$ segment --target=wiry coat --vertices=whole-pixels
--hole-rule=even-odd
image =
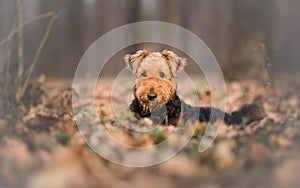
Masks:
[[[239,110],[229,114],[213,107],[198,107],[190,106],[180,99],[176,92],[177,84],[176,74],[184,69],[186,63],[185,59],[179,57],[174,53],[170,51],[156,52],[150,53],[145,50],[141,50],[132,55],[126,55],[124,59],[127,65],[133,74],[136,82],[133,89],[134,99],[130,105],[130,109],[138,119],[149,117],[155,124],[178,125],[180,121],[183,123],[191,119],[203,122],[214,122],[220,119],[224,121],[227,125],[236,124],[248,124],[254,121],[261,120],[265,115],[264,111],[261,107],[254,104],[248,105],[243,105]]]

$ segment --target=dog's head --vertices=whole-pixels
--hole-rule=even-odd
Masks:
[[[129,54],[124,57],[125,62],[128,67],[133,74],[134,75],[135,83],[133,91],[134,91],[134,95],[144,107],[144,109],[158,107],[168,102],[172,97],[176,91],[177,83],[177,74],[184,69],[187,61],[183,58],[179,57],[171,51],[164,50],[163,52],[154,52],[150,53],[145,50],[138,50],[135,54],[131,55]]]

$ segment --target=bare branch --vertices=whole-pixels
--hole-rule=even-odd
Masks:
[[[7,59],[5,63],[5,73],[3,74],[4,76],[5,82],[4,80],[5,86],[4,84],[5,92],[8,92],[8,87],[11,81],[10,69],[11,59],[11,46],[9,42],[7,50]]]
[[[46,43],[50,33],[53,25],[55,21],[59,16],[59,14],[56,14],[52,16],[49,22],[48,26],[41,42],[36,53],[32,63],[28,70],[27,71],[26,76],[24,79],[24,83],[20,85],[17,91],[16,96],[17,101],[20,101],[21,97],[23,96],[26,89],[28,85],[34,69],[39,59],[41,53]]]
[[[23,0],[17,0],[17,6],[18,24],[18,28],[20,28],[18,32],[18,65],[17,78],[16,76],[17,83],[20,83],[21,80],[23,75],[23,68],[24,64],[23,53],[23,27],[21,27],[23,23]]]
[[[10,34],[1,41],[0,46],[4,45],[7,41],[8,41],[16,34],[22,29],[29,24],[37,20],[39,20],[51,17],[54,15],[54,12],[48,12],[43,14],[42,14],[38,16],[34,17],[31,19],[30,19],[25,22],[20,26],[19,26],[15,29],[10,32]]]

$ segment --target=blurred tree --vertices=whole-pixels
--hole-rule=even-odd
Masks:
[[[296,9],[297,2],[283,2],[279,0],[271,1],[249,0],[226,0],[220,1],[192,0],[188,1],[180,0],[133,0],[129,1],[123,0],[74,0],[54,1],[24,0],[24,20],[28,19],[41,13],[49,11],[61,11],[61,15],[52,32],[46,48],[42,55],[42,64],[38,65],[36,74],[44,72],[52,76],[73,76],[77,65],[82,55],[93,42],[105,33],[122,25],[138,21],[155,20],[173,23],[185,27],[203,39],[216,56],[228,78],[233,79],[245,77],[247,72],[251,72],[252,67],[257,68],[253,55],[253,50],[260,43],[265,43],[267,52],[273,62],[278,62],[289,56],[292,62],[297,59],[298,53],[287,50],[289,42],[296,49],[298,40],[288,39],[300,29],[296,29],[296,18],[299,14]],[[44,19],[32,25],[24,30],[25,63],[31,60],[47,23]],[[16,25],[15,8],[14,1],[2,0],[0,4],[0,39],[4,38]],[[117,64],[106,71],[117,72],[123,65]],[[184,38],[169,35],[170,39],[185,42]],[[286,48],[280,48],[283,44]]]

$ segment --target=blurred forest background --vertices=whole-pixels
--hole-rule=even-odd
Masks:
[[[117,27],[134,22],[152,20],[168,22],[177,24],[191,31],[201,38],[209,47],[215,55],[228,79],[246,78],[252,67],[257,68],[257,55],[255,51],[262,43],[265,48],[265,58],[272,67],[268,70],[273,73],[299,70],[300,66],[298,62],[300,45],[300,26],[297,19],[300,15],[298,9],[300,2],[296,0],[283,1],[279,0],[266,1],[254,0],[224,0],[220,1],[204,0],[192,0],[188,1],[180,0],[60,0],[44,1],[40,0],[23,0],[23,22],[31,20],[44,13],[51,12],[59,12],[60,16],[54,24],[47,42],[35,70],[35,76],[44,73],[50,77],[72,77],[81,58],[84,53],[92,43],[104,34]],[[12,54],[18,53],[17,43],[5,41],[5,39],[18,25],[16,1],[6,0],[0,0],[0,21],[1,61],[7,60],[7,49],[11,49]],[[23,39],[24,47],[24,62],[26,67],[31,64],[48,24],[49,20],[45,18],[33,21],[24,27]],[[109,74],[117,74],[124,66],[122,62],[114,64],[105,71]],[[120,61],[126,52],[116,55],[115,60]],[[135,51],[130,49],[130,53]],[[13,62],[18,61],[13,58]]]
[[[121,187],[127,188],[138,187],[198,187],[231,188],[299,187],[300,183],[300,143],[300,92],[299,71],[300,47],[299,0],[114,0],[0,0],[0,187],[44,188]],[[103,71],[103,76],[112,76],[96,86],[94,95],[83,87],[84,97],[73,104],[72,98],[78,98],[77,88],[72,89],[71,82],[79,62],[84,53],[97,39],[115,28],[134,22],[151,20],[167,22],[179,25],[193,32],[204,41],[215,55],[225,76],[227,92],[226,112],[233,112],[246,103],[254,103],[265,108],[266,118],[259,122],[254,122],[244,128],[244,117],[243,125],[229,126],[222,125],[217,137],[212,147],[204,152],[198,152],[198,146],[208,124],[197,122],[197,131],[186,147],[173,158],[162,164],[145,168],[128,168],[114,164],[99,156],[87,145],[76,122],[82,113],[93,114],[95,110],[98,116],[97,121],[85,121],[83,133],[91,135],[91,140],[99,146],[119,155],[115,146],[97,137],[107,133],[131,146],[140,147],[161,143],[177,128],[172,125],[159,127],[151,132],[136,134],[121,124],[112,106],[112,102],[122,102],[129,98],[119,91],[117,97],[111,95],[115,76],[125,67],[122,56],[142,48],[158,51],[169,46],[148,43],[131,46],[122,50],[112,57]],[[182,98],[188,100],[196,97],[202,106],[211,105],[211,94],[209,84],[203,81],[201,75],[192,75],[200,79],[195,84],[195,88],[188,82],[182,82]],[[191,59],[186,70],[189,74],[196,73]],[[131,91],[132,84],[127,82],[117,89]],[[127,124],[136,125],[136,118],[131,119],[124,115]],[[139,160],[141,156],[132,154],[132,160]],[[169,47],[181,56],[186,54]],[[185,38],[173,38],[184,43]],[[173,145],[172,141],[167,144]]]

